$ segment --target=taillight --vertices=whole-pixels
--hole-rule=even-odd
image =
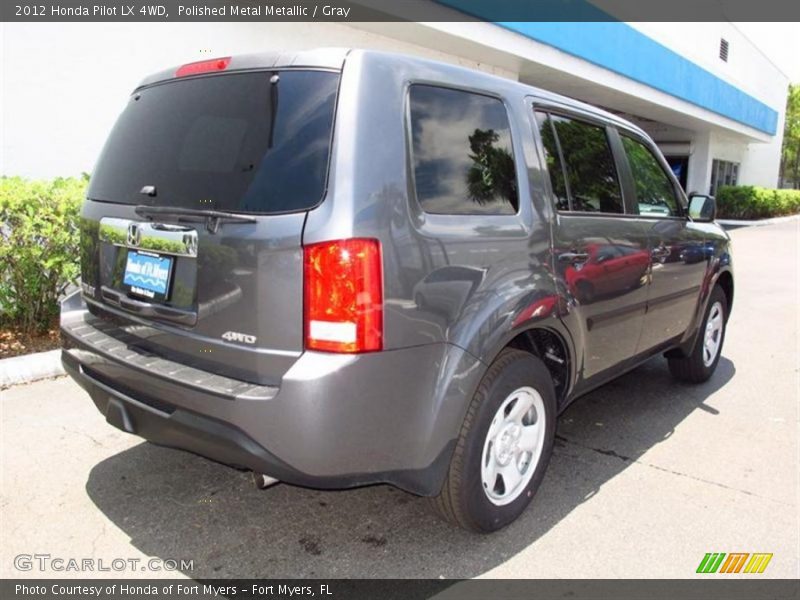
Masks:
[[[305,344],[307,349],[333,352],[356,353],[382,350],[383,345],[383,298],[382,263],[380,241],[373,239],[347,239],[307,245],[304,249],[304,310]]]
[[[231,61],[231,57],[223,57],[214,59],[195,62],[186,64],[179,67],[175,73],[175,77],[179,77],[193,75],[210,72],[221,71],[226,69]]]

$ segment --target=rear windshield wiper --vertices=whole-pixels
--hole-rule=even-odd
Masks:
[[[134,209],[138,215],[150,218],[165,217],[176,217],[180,220],[189,221],[205,221],[206,229],[212,234],[217,232],[221,223],[256,223],[255,217],[210,209],[196,209],[175,207],[139,205]]]

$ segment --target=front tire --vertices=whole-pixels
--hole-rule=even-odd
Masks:
[[[484,376],[471,402],[461,429],[444,486],[439,495],[432,499],[433,506],[443,518],[465,529],[485,533],[498,530],[514,521],[525,509],[540,486],[552,452],[556,420],[556,397],[549,372],[540,360],[529,353],[509,348],[502,351]]]
[[[719,286],[715,286],[709,299],[706,313],[691,354],[685,357],[672,357],[668,358],[670,373],[678,380],[690,383],[702,383],[708,380],[713,374],[719,362],[725,335],[728,312],[727,298],[724,292]]]

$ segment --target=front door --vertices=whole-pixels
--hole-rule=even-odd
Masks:
[[[585,381],[621,363],[635,354],[645,316],[650,258],[647,228],[641,220],[628,213],[612,150],[612,140],[615,132],[589,115],[568,113],[556,108],[536,109],[536,122],[546,163],[554,203],[557,209],[553,229],[553,272],[565,289],[567,309],[562,318],[575,339],[575,347],[584,351],[577,357],[580,378]]]

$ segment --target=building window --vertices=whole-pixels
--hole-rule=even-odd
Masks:
[[[728,62],[729,50],[729,43],[726,39],[722,38],[720,42],[719,56],[722,61]]]
[[[473,93],[425,85],[412,85],[409,94],[412,152],[416,197],[423,211],[434,214],[511,215],[517,213],[519,206],[516,176],[509,121],[505,107],[499,99]]]
[[[710,188],[710,194],[715,195],[722,186],[733,186],[737,185],[738,179],[739,163],[714,159],[712,163],[712,170]]]

